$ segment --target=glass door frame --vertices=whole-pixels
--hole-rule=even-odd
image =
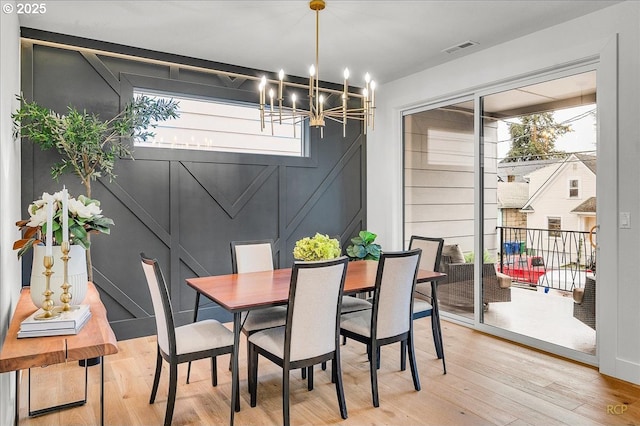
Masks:
[[[402,189],[403,193],[402,220],[402,237],[405,242],[405,192],[406,178],[405,174],[406,160],[405,156],[404,121],[405,116],[461,102],[474,101],[474,107],[474,253],[484,253],[484,199],[484,153],[482,109],[482,97],[509,90],[594,70],[598,75],[596,91],[597,95],[596,105],[600,105],[600,95],[602,91],[598,57],[592,57],[571,64],[538,71],[486,86],[475,88],[467,92],[446,97],[401,111],[403,156],[402,161]],[[592,365],[599,365],[598,351],[599,338],[596,338],[596,354],[592,355],[538,339],[519,334],[502,328],[483,323],[483,308],[481,291],[483,256],[474,256],[474,314],[473,319],[442,311],[442,316],[453,322],[472,327],[480,331],[581,362]],[[600,152],[600,134],[597,135],[596,152]],[[600,113],[595,117],[599,127]],[[598,166],[602,162],[598,156]]]

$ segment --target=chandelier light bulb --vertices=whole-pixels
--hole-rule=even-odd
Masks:
[[[366,72],[365,77],[365,82],[368,83],[371,81],[371,78],[368,72],[367,74]]]
[[[279,72],[279,79],[281,82],[284,78],[284,71],[282,68]]]
[[[344,78],[346,81],[349,77],[349,70],[350,69],[346,68],[344,70]]]
[[[315,66],[313,65],[311,65],[309,69],[309,73],[311,77],[315,76]]]

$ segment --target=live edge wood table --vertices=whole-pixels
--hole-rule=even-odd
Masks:
[[[198,296],[201,294],[217,303],[234,316],[233,332],[234,336],[234,353],[232,359],[232,376],[231,413],[230,424],[233,425],[234,411],[240,411],[239,390],[237,386],[238,368],[238,360],[237,356],[241,327],[241,312],[284,304],[288,303],[289,287],[292,270],[287,268],[270,271],[191,278],[186,280],[187,284],[197,292]],[[374,290],[378,264],[374,261],[349,262],[344,287],[344,294],[350,294]],[[419,270],[417,282],[431,282],[433,294],[435,294],[436,282],[445,278],[446,274],[432,271]],[[437,315],[437,308],[434,304],[434,315]]]
[[[93,283],[90,283],[84,303],[90,305],[91,317],[78,334],[74,335],[25,338],[17,339],[20,323],[37,309],[31,300],[29,288],[23,288],[5,339],[0,356],[0,373],[15,371],[16,379],[15,417],[14,422],[16,426],[19,421],[19,402],[20,370],[48,365],[99,358],[101,371],[100,398],[100,425],[104,424],[104,356],[117,353],[118,349],[115,336],[108,322],[105,308]],[[43,409],[29,415],[41,414],[58,409],[81,405],[86,402],[86,370],[85,373],[85,400]]]

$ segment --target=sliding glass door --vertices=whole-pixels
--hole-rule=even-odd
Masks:
[[[498,87],[460,98],[406,111],[403,116],[404,158],[404,239],[406,248],[412,235],[445,238],[441,271],[447,273],[447,283],[439,286],[439,303],[444,315],[489,332],[542,348],[561,347],[560,353],[579,353],[596,359],[595,303],[596,179],[597,162],[596,139],[596,79],[594,70],[584,67]]]

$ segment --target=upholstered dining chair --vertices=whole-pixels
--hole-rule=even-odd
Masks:
[[[411,370],[415,390],[420,391],[420,385],[415,355],[413,332],[413,296],[421,253],[421,248],[407,251],[382,253],[378,265],[372,309],[341,315],[340,334],[347,337],[366,344],[369,358],[373,405],[378,408],[379,402],[377,379],[377,370],[379,366],[379,355],[381,346],[404,341],[408,347]]]
[[[250,375],[248,377],[252,408],[256,406],[257,394],[258,354],[281,366],[283,373],[283,422],[285,426],[289,425],[290,419],[289,405],[290,371],[297,368],[308,369],[308,390],[313,390],[313,366],[331,360],[332,364],[332,380],[335,384],[341,416],[344,420],[348,417],[343,388],[340,358],[339,331],[341,302],[347,268],[348,258],[342,257],[334,260],[311,262],[295,262],[292,269],[287,310],[286,325],[255,332],[248,337]]]
[[[269,239],[262,240],[240,241],[233,241],[230,243],[231,255],[232,273],[249,273],[254,272],[269,271],[274,269],[273,245],[273,241]],[[281,306],[258,309],[248,312],[242,312],[241,317],[242,331],[247,336],[257,331],[268,328],[280,326],[285,324],[286,316],[286,307]],[[199,301],[199,292],[196,297],[196,302],[194,318],[194,323],[197,318],[197,312]],[[190,364],[187,375],[187,384],[189,380]]]
[[[169,426],[172,422],[177,386],[178,364],[211,357],[211,371],[212,385],[217,387],[217,369],[216,356],[226,354],[232,354],[234,341],[233,333],[216,320],[204,320],[177,327],[175,326],[169,293],[161,270],[156,259],[152,259],[141,253],[141,263],[151,296],[155,317],[157,332],[157,354],[155,374],[149,404],[154,403],[158,388],[162,367],[163,359],[169,363],[169,387],[164,425]]]
[[[413,301],[413,320],[431,316],[431,322],[434,345],[438,358],[442,359],[444,374],[446,374],[446,368],[439,312],[437,312],[437,294],[432,294],[433,287],[429,281],[424,283],[417,283]],[[439,272],[444,241],[442,238],[434,238],[418,236],[413,235],[410,240],[409,249],[421,248],[422,252],[419,269],[421,269]],[[405,359],[406,349],[403,344],[401,359],[401,369],[405,370]]]

